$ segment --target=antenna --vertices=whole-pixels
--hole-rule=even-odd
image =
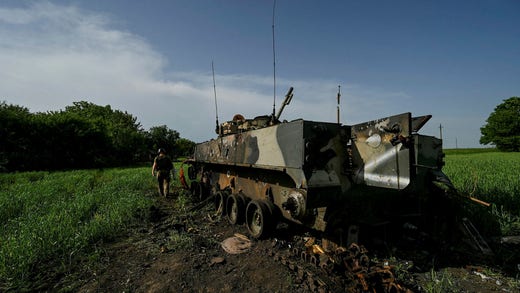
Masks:
[[[341,91],[341,87],[342,86],[338,85],[337,102],[337,123],[340,124],[340,103]]]
[[[273,60],[273,105],[272,118],[272,122],[274,122],[276,102],[276,65],[275,44],[275,14],[276,0],[274,0],[273,3],[272,25],[272,40]]]
[[[214,94],[215,107],[216,121],[216,131],[219,136],[220,136],[221,132],[220,134],[218,115],[217,98],[216,90],[215,75],[214,71],[214,67],[213,60],[211,64],[212,66],[212,74],[213,78]]]

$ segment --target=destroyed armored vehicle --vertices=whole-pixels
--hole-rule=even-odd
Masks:
[[[404,227],[435,233],[444,233],[453,220],[450,210],[452,204],[446,198],[446,193],[454,188],[442,170],[444,157],[441,139],[417,133],[432,116],[413,117],[410,112],[354,125],[344,125],[337,123],[308,121],[301,119],[283,123],[279,120],[283,107],[289,103],[293,95],[291,87],[278,114],[246,119],[241,115],[236,115],[232,120],[217,126],[217,138],[196,145],[193,158],[188,160],[192,191],[199,196],[212,196],[215,200],[215,208],[223,213],[232,225],[245,223],[251,236],[257,238],[268,235],[280,220],[296,223],[317,231],[323,231],[339,245],[345,245],[377,231],[390,237]]]

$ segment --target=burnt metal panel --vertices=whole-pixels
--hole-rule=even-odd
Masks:
[[[279,124],[273,126],[222,136],[210,141],[198,144],[195,149],[194,158],[196,161],[214,164],[231,165],[281,171],[285,172],[292,178],[297,186],[306,186],[305,176],[302,171],[304,147],[303,132],[304,120],[297,120],[291,122]]]
[[[297,120],[292,122],[280,124],[274,126],[223,136],[213,140],[196,145],[195,155],[195,160],[214,163],[238,165],[246,165],[264,168],[272,168],[276,169],[285,168],[294,168],[301,169],[303,164],[304,143],[303,138],[303,120]]]
[[[363,123],[352,126],[353,152],[353,157],[355,165],[359,167],[355,171],[354,177],[357,184],[365,184],[369,186],[381,187],[395,189],[403,189],[407,187],[411,179],[411,170],[410,165],[412,160],[410,147],[411,141],[411,113],[404,113],[402,114]]]
[[[432,117],[432,115],[423,115],[425,116],[413,117],[412,119],[412,123],[411,121],[412,127],[412,132],[418,132]]]

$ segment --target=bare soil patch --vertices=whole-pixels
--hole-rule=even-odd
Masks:
[[[175,195],[165,198],[157,198],[157,205],[150,210],[150,217],[128,230],[127,234],[109,243],[99,244],[97,259],[89,266],[79,263],[70,271],[55,279],[54,283],[39,289],[51,291],[96,292],[317,292],[321,291],[344,292],[349,288],[347,281],[337,281],[338,277],[328,278],[324,272],[315,271],[327,282],[326,286],[316,286],[300,276],[297,271],[278,257],[297,245],[303,236],[301,231],[294,232],[291,227],[279,229],[271,238],[264,240],[252,240],[251,247],[241,254],[229,254],[221,246],[222,241],[237,234],[248,235],[245,226],[231,226],[226,219],[216,216],[212,206],[208,205],[191,213],[178,211],[175,204],[178,199]],[[405,257],[398,259],[394,258],[388,261],[393,264],[394,273],[403,289],[412,292],[427,292],[430,287],[446,281],[450,292],[520,292],[519,283],[514,277],[492,272],[488,267],[469,264],[434,268],[415,265]],[[196,204],[188,203],[188,209]]]

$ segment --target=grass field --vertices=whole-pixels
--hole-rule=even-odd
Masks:
[[[520,231],[520,153],[506,153],[498,152],[493,149],[464,149],[462,150],[447,150],[445,160],[446,164],[443,170],[449,177],[459,192],[483,200],[492,204],[492,211],[494,215],[498,217],[504,234],[509,234]]]
[[[36,276],[40,268],[53,268],[57,271],[65,271],[78,255],[94,255],[98,243],[112,239],[134,221],[138,221],[147,216],[150,206],[154,204],[153,196],[156,192],[156,183],[148,167],[101,170],[86,170],[63,172],[36,172],[5,174],[0,174],[0,292],[12,288],[25,288]],[[520,228],[520,153],[501,153],[490,150],[448,150],[444,170],[460,192],[493,203],[493,212],[499,219],[501,227],[506,234]],[[177,171],[180,164],[176,164]]]
[[[517,213],[520,212],[520,153],[484,152],[453,152],[447,151],[447,155],[445,159],[446,164],[443,170],[450,178],[459,191],[499,205],[503,205],[513,212]]]
[[[145,214],[153,202],[150,194],[155,191],[155,179],[151,176],[149,167],[141,168],[98,170],[87,170],[63,172],[38,172],[7,174],[0,174],[0,291],[6,288],[19,288],[35,276],[41,266],[48,268],[50,262],[57,270],[64,269],[78,255],[93,252],[97,242],[113,238],[127,225]]]

